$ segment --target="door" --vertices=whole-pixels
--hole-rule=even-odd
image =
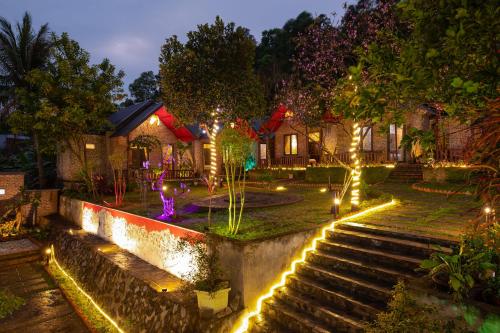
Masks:
[[[405,161],[405,154],[404,149],[400,146],[402,138],[404,134],[404,126],[398,126],[395,124],[391,124],[389,128],[388,146],[388,159],[391,161]]]

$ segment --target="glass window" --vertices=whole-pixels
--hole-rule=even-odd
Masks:
[[[287,155],[297,155],[298,153],[298,143],[297,136],[296,134],[292,134],[290,135],[284,135],[284,154]]]
[[[263,143],[261,143],[260,146],[259,155],[260,153],[260,159],[262,160],[266,160],[267,158],[267,144]]]
[[[210,166],[211,147],[211,144],[205,144],[207,143],[203,144],[203,151],[204,165],[206,166]]]
[[[362,138],[362,151],[372,151],[372,127],[362,127],[361,136],[362,134],[361,140]]]
[[[310,142],[320,142],[320,132],[313,132],[309,133],[309,138]]]

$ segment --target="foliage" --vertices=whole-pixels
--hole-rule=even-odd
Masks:
[[[0,320],[9,316],[15,311],[25,304],[25,300],[24,299],[13,294],[7,289],[0,289]]]
[[[139,77],[132,82],[129,86],[129,90],[135,102],[140,102],[148,100],[155,100],[155,101],[159,99],[158,78],[152,71],[148,71],[141,73]]]
[[[30,84],[26,81],[26,75],[33,69],[45,67],[49,54],[50,45],[48,24],[42,25],[37,33],[33,30],[31,14],[25,12],[22,23],[17,23],[15,32],[10,23],[4,18],[0,16],[0,101],[6,105],[6,112],[9,113],[15,108],[16,100],[15,88],[26,87]]]
[[[19,102],[19,108],[9,117],[9,122],[15,132],[21,132],[30,133],[34,130],[44,134],[39,139],[39,146],[42,151],[48,153],[55,153],[57,147],[70,150],[76,160],[84,170],[88,170],[85,154],[84,143],[85,134],[98,133],[107,128],[107,116],[115,110],[114,101],[122,98],[122,78],[124,74],[121,70],[116,74],[115,67],[106,59],[96,65],[89,65],[90,55],[65,33],[60,36],[52,35],[52,47],[49,61],[44,70],[34,69],[27,75],[26,79],[29,84],[29,88],[20,87],[16,91]]]
[[[0,104],[4,104],[0,111],[0,117],[1,123],[5,123],[5,117],[13,113],[17,114],[22,111],[28,111],[21,104],[21,98],[16,90],[19,89],[28,89],[31,85],[27,77],[31,70],[38,69],[45,69],[49,54],[51,43],[48,37],[49,31],[47,24],[42,25],[37,33],[33,30],[31,16],[27,11],[24,15],[22,23],[17,23],[17,31],[15,32],[10,23],[4,18],[0,16]],[[34,148],[36,153],[37,167],[40,188],[46,185],[44,172],[43,149],[40,142],[41,134],[40,130],[28,124],[22,128],[27,134],[32,135]],[[7,123],[15,133],[20,130],[14,125]],[[33,108],[29,111],[33,112]]]
[[[379,31],[385,29],[392,30],[397,24],[393,0],[380,1],[366,0],[360,0],[355,4],[347,6],[346,11],[339,25],[325,15],[317,17],[314,24],[302,35],[298,38],[296,55],[294,59],[294,64],[297,70],[295,76],[288,85],[287,90],[292,91],[285,94],[285,105],[299,114],[306,112],[300,119],[314,123],[321,123],[324,113],[332,111],[334,98],[338,93],[336,89],[339,79],[347,76],[349,67],[356,64],[360,54],[364,53],[372,42],[378,41]],[[353,116],[348,110],[347,105],[342,105],[335,109],[336,115],[344,111],[344,116],[349,116],[350,118],[363,119],[368,117]]]
[[[234,23],[225,24],[220,17],[216,17],[214,24],[203,24],[198,26],[198,30],[188,32],[187,37],[187,42],[183,45],[175,35],[167,39],[162,48],[160,59],[160,77],[162,98],[169,110],[183,123],[189,123],[198,122],[204,124],[210,124],[213,120],[213,113],[220,109],[218,116],[220,121],[235,121],[239,119],[249,119],[262,113],[265,107],[262,87],[253,71],[255,52],[255,41],[246,28],[236,27]]]
[[[440,309],[436,306],[424,304],[416,300],[410,293],[403,282],[399,282],[395,287],[390,301],[388,305],[388,311],[379,313],[375,322],[370,324],[365,331],[368,333],[408,333],[419,332],[423,333],[460,332],[468,332],[469,330],[465,321],[459,318],[447,318],[440,315]]]
[[[343,184],[345,176],[347,170],[339,165],[338,167],[307,167],[306,172],[305,181],[313,183],[328,183],[329,177],[332,184]],[[362,179],[368,184],[373,184],[383,182],[388,176],[391,170],[392,169],[387,168],[384,166],[376,166],[370,167],[362,168]]]
[[[3,204],[4,205],[0,210],[1,215],[0,218],[0,236],[7,236],[19,233],[22,225],[23,219],[22,212],[22,208],[30,204],[32,209],[36,210],[40,203],[40,194],[38,193],[34,195],[26,191],[24,187],[21,187],[18,194],[15,197]]]
[[[413,110],[422,103],[430,103],[450,116],[466,121],[473,119],[478,111],[488,109],[488,101],[498,97],[498,65],[496,33],[500,23],[496,1],[439,1],[410,0],[398,2],[398,16],[403,24],[395,26],[395,29],[384,29],[377,43],[372,43],[367,52],[363,53],[358,66],[352,68],[351,73],[354,82],[343,79],[338,106],[353,106],[348,112],[355,115],[364,116],[395,122],[399,122],[406,111]],[[353,85],[358,88],[353,92]]]
[[[434,134],[432,131],[427,131],[411,127],[408,131],[402,138],[400,143],[401,147],[411,152],[411,155],[415,158],[421,158],[425,161],[429,159],[433,158],[436,147],[436,142]]]
[[[156,136],[152,135],[148,135],[144,134],[146,135],[139,135],[129,142],[129,147],[133,147],[138,149],[142,149],[146,152],[145,153],[146,160],[148,160],[149,154],[153,149],[157,148],[161,148],[161,142]]]
[[[430,258],[421,262],[421,269],[429,271],[429,276],[435,276],[439,274],[445,273],[449,285],[456,299],[461,300],[465,299],[469,296],[469,292],[473,287],[477,286],[485,289],[485,285],[495,285],[492,280],[497,276],[500,263],[500,254],[498,250],[500,248],[499,229],[498,224],[493,221],[492,222],[478,223],[464,235],[459,248],[455,248],[451,255],[447,255],[440,253],[433,253]]]
[[[109,156],[109,161],[112,169],[113,177],[114,188],[115,198],[115,206],[118,207],[122,205],[124,196],[126,191],[126,175],[124,174],[124,170],[127,159],[128,158],[119,152],[115,152],[115,153]]]
[[[297,17],[289,20],[284,24],[282,28],[275,28],[263,31],[260,43],[256,49],[255,69],[260,79],[264,86],[266,98],[269,102],[273,101],[277,92],[282,84],[282,81],[288,79],[293,71],[293,65],[292,60],[295,56],[296,50],[296,41],[297,37],[303,34],[314,21],[313,17],[310,13],[303,11]]]
[[[219,134],[219,144],[222,152],[222,156],[226,173],[226,179],[228,186],[229,203],[228,210],[228,229],[231,234],[237,234],[242,218],[245,200],[245,195],[246,173],[245,164],[248,158],[252,154],[253,140],[246,135],[248,132],[248,127],[243,126],[236,128],[226,128]],[[238,197],[239,199],[239,213],[238,218],[236,211]],[[238,194],[236,191],[236,182],[238,186]]]
[[[192,238],[182,239],[178,244],[178,250],[184,253],[188,252],[193,259],[191,265],[193,269],[185,276],[182,277],[188,281],[195,290],[205,291],[211,293],[228,287],[228,282],[222,280],[223,273],[220,265],[218,247],[217,243],[214,238],[208,237],[206,243],[197,239],[190,239]]]

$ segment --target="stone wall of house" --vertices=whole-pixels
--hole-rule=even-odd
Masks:
[[[64,182],[64,184],[82,180],[79,173],[82,169],[82,162],[86,159],[88,166],[92,168],[96,174],[105,175],[108,167],[107,160],[107,152],[106,137],[99,135],[85,135],[83,146],[79,147],[74,143],[72,143],[74,149],[69,149],[68,147],[60,146],[58,155],[57,156],[57,172],[58,178]],[[77,151],[80,155],[80,157],[74,156]],[[87,143],[92,146],[87,147]]]
[[[291,134],[297,134],[297,150],[298,154],[292,156],[298,156],[303,157],[307,156],[307,150],[308,140],[304,134],[305,130],[303,126],[299,124],[292,123],[288,120],[285,120],[275,133],[275,158],[278,159],[285,156],[284,153],[284,135]],[[300,132],[296,131],[299,130]]]
[[[24,182],[25,174],[22,172],[0,172],[0,202],[4,200],[10,199],[19,193],[20,187],[24,186]]]
[[[155,290],[151,285],[144,281],[132,271],[120,266],[102,252],[98,251],[96,244],[101,243],[90,236],[72,235],[61,230],[55,237],[54,246],[55,257],[63,268],[78,281],[79,285],[123,328],[128,332],[198,332],[198,323],[199,317],[194,297],[185,297],[174,292],[163,292]]]
[[[458,121],[454,119],[446,119],[442,122],[444,122],[445,133],[449,134],[448,135],[448,148],[454,150],[458,150],[463,151],[467,146],[471,137],[471,132],[468,126],[464,124],[462,124]]]
[[[178,140],[174,133],[167,128],[162,122],[150,124],[148,119],[142,123],[136,128],[130,132],[128,136],[129,142],[133,140],[140,135],[148,135],[155,136],[161,142],[162,146],[169,144],[173,147],[175,154],[175,145]],[[150,154],[150,161],[152,166],[156,166],[162,162],[162,152],[161,148],[155,148]]]
[[[203,150],[203,144],[200,140],[197,140],[193,141],[192,149],[192,153],[194,161],[194,170],[198,175],[202,175],[204,171]]]

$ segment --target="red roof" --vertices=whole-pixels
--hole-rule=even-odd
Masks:
[[[179,126],[179,124],[175,117],[167,111],[163,104],[160,108],[155,111],[155,113],[163,124],[170,130],[171,130],[178,139],[185,142],[190,142],[196,139],[191,132],[187,128],[183,126]]]

